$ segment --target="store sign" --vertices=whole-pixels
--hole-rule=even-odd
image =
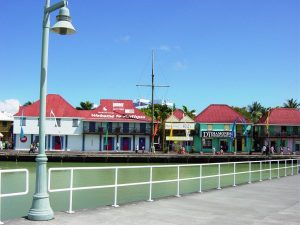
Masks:
[[[112,114],[108,114],[98,113],[95,113],[91,114],[91,117],[95,118],[104,119],[138,119],[136,120],[142,119],[146,119],[146,116],[140,115],[130,114],[132,115]]]
[[[173,130],[184,130],[188,129],[190,130],[194,130],[195,126],[195,124],[193,123],[166,123],[165,125],[165,129],[171,129],[171,126]]]
[[[166,140],[169,141],[193,141],[193,137],[179,136],[175,136],[169,137],[171,136],[166,136]]]
[[[124,103],[113,103],[113,110],[124,110]]]
[[[134,109],[125,109],[125,113],[128,114],[134,114]]]
[[[202,131],[202,137],[205,138],[230,138],[231,136],[231,132],[229,131]]]

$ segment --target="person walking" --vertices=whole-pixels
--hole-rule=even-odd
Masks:
[[[261,150],[262,151],[262,155],[265,155],[266,153],[266,146],[264,144]]]

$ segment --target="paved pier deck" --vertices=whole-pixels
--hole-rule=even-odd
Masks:
[[[60,212],[55,212],[55,219],[48,221],[30,221],[23,218],[4,222],[8,225],[91,225],[97,224],[108,225],[181,225],[189,224],[190,225],[259,225],[300,225],[300,175],[295,175],[271,180],[233,187],[226,188],[222,190],[215,190],[202,193],[196,193],[183,196],[181,198],[173,197],[155,200],[154,202],[140,202],[132,204],[123,205],[119,208],[107,207],[103,207],[92,210],[82,210],[72,214]]]

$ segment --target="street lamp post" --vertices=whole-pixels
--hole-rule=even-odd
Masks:
[[[47,157],[45,153],[45,133],[46,111],[46,98],[47,78],[48,56],[48,44],[49,40],[50,20],[50,13],[60,8],[57,18],[57,23],[53,26],[52,31],[62,35],[75,33],[75,30],[71,23],[71,19],[67,5],[67,1],[61,1],[57,3],[50,7],[50,0],[46,0],[44,11],[43,23],[42,44],[41,68],[40,87],[40,108],[39,141],[39,153],[36,158],[36,179],[35,192],[33,196],[33,200],[32,205],[28,213],[28,219],[30,220],[41,221],[53,219],[54,215],[50,205],[48,192],[47,191]]]

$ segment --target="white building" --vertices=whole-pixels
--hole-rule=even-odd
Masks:
[[[135,108],[131,100],[110,100],[112,99],[101,100],[100,105],[93,110],[77,110],[59,95],[49,94],[47,98],[46,123],[46,150],[60,150],[83,151],[91,151],[116,150],[133,151],[137,145],[139,149],[149,150],[150,142],[150,136],[151,118],[147,116],[139,110]],[[19,111],[14,117],[14,145],[16,150],[28,150],[33,142],[39,142],[39,100],[30,105],[21,107]],[[21,141],[20,139],[21,127],[25,136]]]
[[[151,105],[151,101],[147,99],[135,99],[133,102],[135,107],[139,109],[146,108]],[[170,108],[172,108],[174,104],[174,103],[171,102],[167,100],[163,99],[156,99],[155,101],[154,99],[154,104],[165,105],[166,105]]]

